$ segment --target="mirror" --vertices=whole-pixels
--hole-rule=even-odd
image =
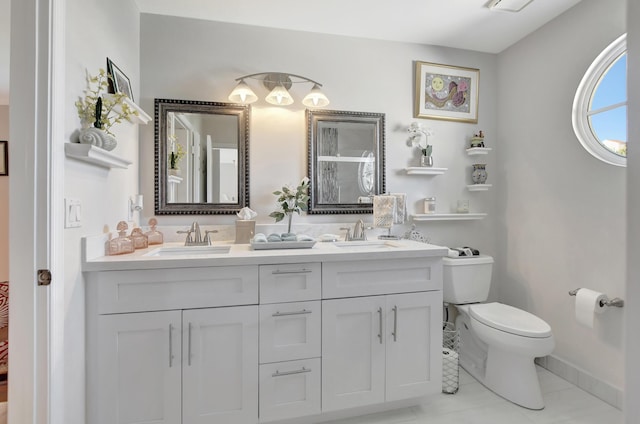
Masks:
[[[307,110],[308,168],[311,189],[308,214],[331,214],[372,213],[372,196],[385,193],[385,166],[384,149],[385,115],[380,113],[372,113],[320,110]]]
[[[232,214],[249,205],[249,160],[248,156],[249,140],[249,106],[226,103],[162,99],[155,99],[155,194],[156,214]]]

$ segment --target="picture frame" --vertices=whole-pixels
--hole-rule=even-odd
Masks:
[[[8,176],[9,174],[8,163],[8,141],[4,140],[0,142],[0,176]]]
[[[130,80],[122,70],[112,61],[107,57],[107,73],[112,77],[109,80],[109,92],[116,93],[120,92],[126,95],[132,102],[134,101],[133,92],[131,86]]]
[[[454,66],[420,61],[415,61],[415,100],[414,117],[472,123],[478,123],[479,81],[479,69]]]

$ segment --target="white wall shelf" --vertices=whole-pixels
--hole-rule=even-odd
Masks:
[[[108,169],[115,168],[126,169],[133,163],[105,150],[89,144],[71,143],[65,143],[65,152],[66,156],[72,158],[90,163]]]
[[[472,185],[467,185],[467,189],[472,192],[477,191],[488,191],[492,186],[492,184],[470,184]]]
[[[407,167],[406,170],[407,174],[412,175],[440,175],[445,173],[449,169],[447,168],[422,167]]]
[[[480,155],[485,155],[489,153],[492,149],[493,148],[485,148],[477,147],[475,148],[470,148],[466,149],[466,151],[469,156]]]
[[[128,105],[131,110],[135,111],[139,114],[136,117],[135,115],[130,117],[129,122],[137,124],[142,124],[144,125],[149,123],[152,118],[139,106],[127,97],[125,97],[123,101]],[[103,95],[105,98],[109,98],[113,96],[113,94],[105,94]],[[117,106],[113,109],[118,112],[121,109]]]
[[[417,214],[411,215],[413,221],[446,221],[469,220],[479,220],[483,219],[488,215],[485,213],[451,213],[447,214]]]

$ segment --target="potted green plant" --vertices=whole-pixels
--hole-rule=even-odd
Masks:
[[[125,101],[126,95],[122,93],[107,95],[108,87],[108,80],[112,78],[104,69],[100,69],[97,76],[87,75],[87,88],[84,92],[84,97],[79,98],[75,104],[81,123],[81,130],[77,133],[76,142],[95,145],[106,150],[113,150],[117,144],[115,137],[111,130],[113,126],[138,115],[138,111],[132,110]]]
[[[169,173],[172,175],[180,175],[180,170],[179,165],[180,161],[185,157],[186,152],[181,144],[176,142],[174,145],[175,146],[173,150],[169,154],[168,161],[169,159]]]
[[[290,234],[291,230],[293,212],[299,214],[303,211],[307,211],[308,202],[309,198],[308,194],[309,184],[309,180],[306,176],[295,189],[287,185],[282,187],[282,190],[274,191],[273,194],[278,196],[277,201],[279,205],[280,209],[271,213],[269,216],[275,218],[276,222],[283,220],[285,216],[288,217],[288,222],[287,233]]]

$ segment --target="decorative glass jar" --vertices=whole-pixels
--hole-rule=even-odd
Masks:
[[[472,177],[472,182],[475,184],[483,184],[485,183],[487,179],[486,164],[473,164],[473,169],[471,177]]]

